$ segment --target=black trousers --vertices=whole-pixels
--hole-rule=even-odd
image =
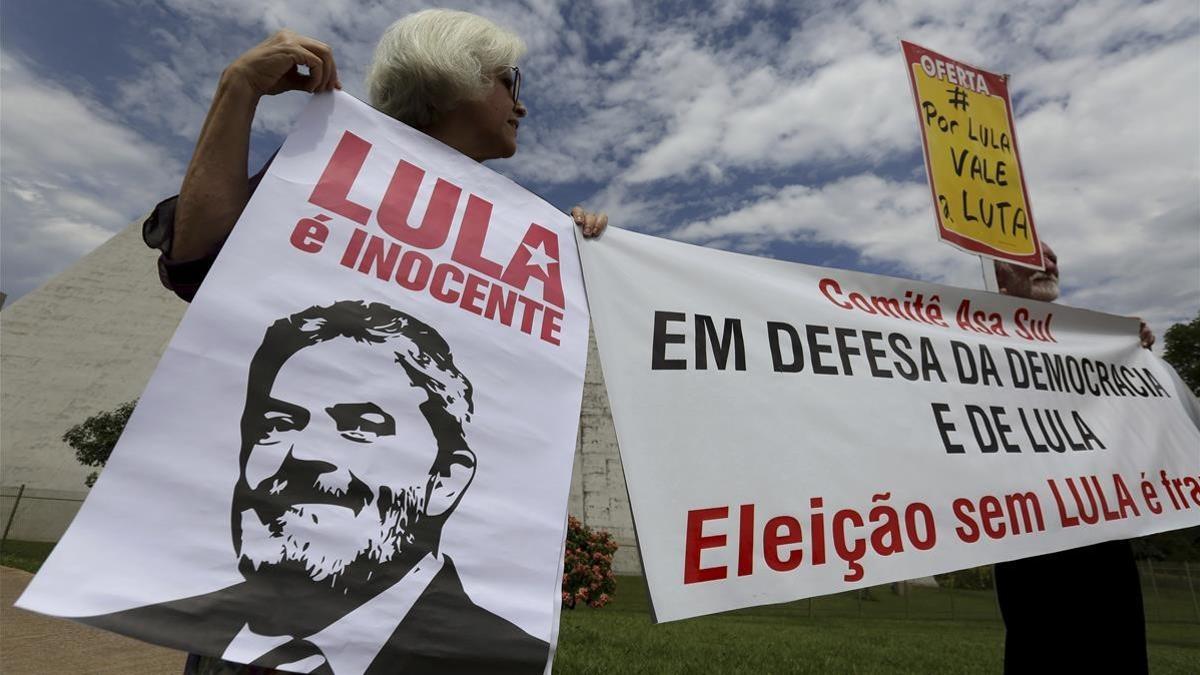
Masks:
[[[994,567],[997,597],[1006,628],[1004,672],[1008,674],[1052,672],[1148,673],[1143,598],[1130,543],[1122,540],[998,564]]]

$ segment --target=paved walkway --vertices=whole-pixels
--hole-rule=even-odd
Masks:
[[[181,652],[151,645],[69,621],[56,619],[14,608],[13,604],[33,576],[28,572],[0,566],[0,672],[4,675],[46,675],[51,674],[180,675],[186,656]]]

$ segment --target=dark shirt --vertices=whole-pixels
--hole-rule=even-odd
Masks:
[[[997,598],[1006,629],[1004,671],[1008,674],[1051,672],[1107,672],[1127,674],[1147,673],[1148,669],[1143,602],[1139,576],[1130,543],[1123,539],[1055,553],[996,564],[994,568]]]
[[[466,593],[452,559],[445,555],[443,566],[419,595],[409,611],[390,625],[366,624],[365,630],[386,630],[379,636],[380,650],[371,660],[365,675],[404,673],[408,675],[541,675],[549,657],[549,643],[531,635],[508,620],[475,604]],[[242,583],[206,594],[82,619],[85,623],[174,648],[198,648],[211,654],[222,654],[253,615],[266,619],[271,611],[287,612],[278,597],[268,597],[248,584]],[[259,666],[245,666],[215,657],[189,656],[184,675],[273,675],[279,671]]]
[[[170,257],[175,227],[175,212],[178,199],[177,194],[158,203],[143,224],[143,239],[147,246],[160,250],[158,268],[161,284],[189,303],[193,299],[224,244],[224,240],[202,257],[188,260],[177,260]],[[274,158],[273,154],[260,171],[249,179],[250,196],[255,191]]]

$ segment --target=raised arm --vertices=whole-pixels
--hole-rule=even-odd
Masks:
[[[222,74],[182,184],[175,212],[174,234],[169,255],[173,260],[188,260],[208,255],[225,240],[249,199],[248,171],[247,167],[251,126],[258,102],[262,96],[293,90],[320,92],[341,87],[331,49],[320,41],[282,29],[240,56]],[[296,68],[300,65],[307,66],[309,75],[301,75]]]

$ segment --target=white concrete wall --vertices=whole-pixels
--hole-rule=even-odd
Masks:
[[[9,304],[0,311],[0,485],[5,523],[17,489],[24,483],[28,489],[14,520],[10,537],[56,541],[78,504],[68,500],[86,496],[85,477],[92,469],[81,466],[61,437],[72,426],[97,413],[109,410],[140,395],[186,306],[160,285],[155,266],[156,254],[140,241],[140,222],[131,225],[46,284]],[[55,498],[31,499],[38,495]]]
[[[616,435],[595,340],[593,334],[589,340],[588,358],[570,507],[570,512],[590,527],[606,530],[613,535],[620,547],[614,557],[614,571],[620,574],[643,574],[637,551],[628,495],[617,445]]]

